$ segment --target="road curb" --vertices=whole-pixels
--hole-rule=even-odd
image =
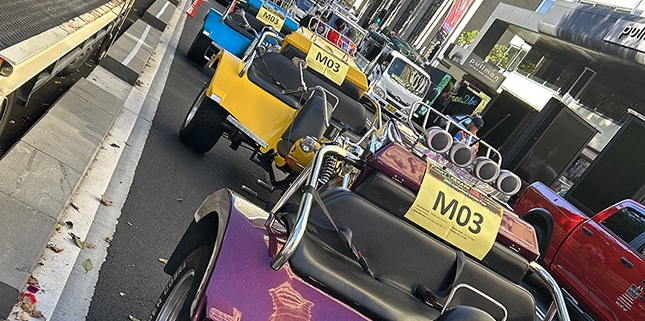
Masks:
[[[123,64],[128,70],[128,81],[135,75],[133,83],[124,80],[117,67],[116,74],[100,64],[87,78],[83,78],[73,85],[27,133],[21,140],[8,151],[0,163],[0,214],[6,222],[0,228],[0,318],[9,315],[33,268],[37,265],[43,251],[59,220],[106,138],[116,118],[124,109],[124,105],[161,35],[161,31],[149,28],[143,20],[138,20],[115,44],[108,54],[127,52],[133,65]],[[131,39],[141,39],[141,28],[147,28],[154,36],[141,42]],[[172,14],[177,8],[173,5],[166,5],[166,11]]]

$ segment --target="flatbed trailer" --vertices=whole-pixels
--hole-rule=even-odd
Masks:
[[[26,0],[0,4],[0,67],[0,141],[8,133],[8,126],[16,123],[10,117],[13,109],[26,106],[32,94],[59,73],[70,73],[83,65],[92,52],[100,46],[100,52],[105,53],[115,38],[135,0],[46,0],[42,1]]]

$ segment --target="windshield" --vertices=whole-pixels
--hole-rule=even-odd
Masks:
[[[312,1],[308,0],[297,0],[297,7],[306,12],[309,12],[315,5]]]
[[[428,88],[431,80],[419,70],[415,68],[415,66],[407,63],[399,58],[395,58],[390,65],[387,72],[391,78],[414,94],[420,97],[424,97]]]

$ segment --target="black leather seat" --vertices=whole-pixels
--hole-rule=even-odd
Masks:
[[[233,29],[239,33],[243,36],[249,39],[253,39],[254,35],[250,32],[242,27],[244,25],[244,21],[242,17],[236,13],[230,13],[226,18],[224,22],[229,27]],[[253,19],[247,19],[251,27],[257,30],[257,23],[264,25],[253,17]]]
[[[415,192],[386,175],[378,171],[374,171],[362,182],[356,187],[355,192],[389,212],[398,217],[405,220],[404,216],[413,203],[416,197]],[[508,279],[519,284],[528,270],[529,263],[527,259],[507,247],[507,246],[496,241],[490,251],[481,261],[484,265]],[[425,230],[419,227],[419,229],[429,234],[432,234]]]
[[[439,315],[438,310],[424,304],[413,295],[413,290],[421,284],[435,291],[448,287],[452,282],[456,254],[455,250],[375,205],[354,192],[342,189],[333,189],[322,194],[323,201],[333,217],[345,234],[351,237],[353,243],[366,259],[377,278],[372,278],[353,259],[319,208],[313,206],[307,231],[289,263],[294,272],[371,318],[379,320],[435,320]],[[503,278],[468,257],[456,283],[466,283],[486,293],[505,306],[509,313],[508,320],[515,321],[535,320],[535,300],[525,289]],[[499,321],[503,316],[502,309],[473,293],[461,296],[460,302],[486,311]],[[289,213],[282,215],[290,229],[295,223],[295,214]]]
[[[289,58],[279,53],[269,52],[255,59],[248,71],[248,76],[251,81],[295,109],[299,106],[299,101],[304,102],[309,96],[300,98],[294,96],[281,94],[283,89],[294,89],[301,86],[300,82],[299,69],[292,62]],[[364,106],[356,100],[352,99],[336,88],[327,84],[325,80],[313,73],[307,68],[303,73],[307,86],[311,88],[320,84],[339,98],[339,102],[336,108],[332,114],[332,118],[345,125],[349,125],[351,130],[356,133],[364,132],[366,120],[366,112]],[[333,103],[333,98],[328,97],[330,103]]]
[[[286,157],[288,155],[292,145],[294,143],[299,139],[308,136],[316,138],[317,140],[322,137],[326,127],[324,115],[325,115],[322,98],[318,96],[314,96],[306,102],[298,112],[292,123],[282,135],[282,140],[278,142],[277,146],[278,152],[282,157]],[[331,112],[331,105],[327,104],[328,112]]]

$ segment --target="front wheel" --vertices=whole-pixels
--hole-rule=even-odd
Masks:
[[[200,93],[191,107],[183,123],[179,132],[179,137],[182,142],[197,152],[204,153],[208,151],[217,143],[223,132],[223,123],[228,115],[228,112],[220,105],[208,97],[206,97],[207,85]]]
[[[197,290],[204,276],[210,257],[210,252],[207,246],[202,246],[190,254],[180,265],[177,270],[173,275],[158,299],[147,321],[190,321],[192,317],[190,314],[190,307],[196,295]]]

